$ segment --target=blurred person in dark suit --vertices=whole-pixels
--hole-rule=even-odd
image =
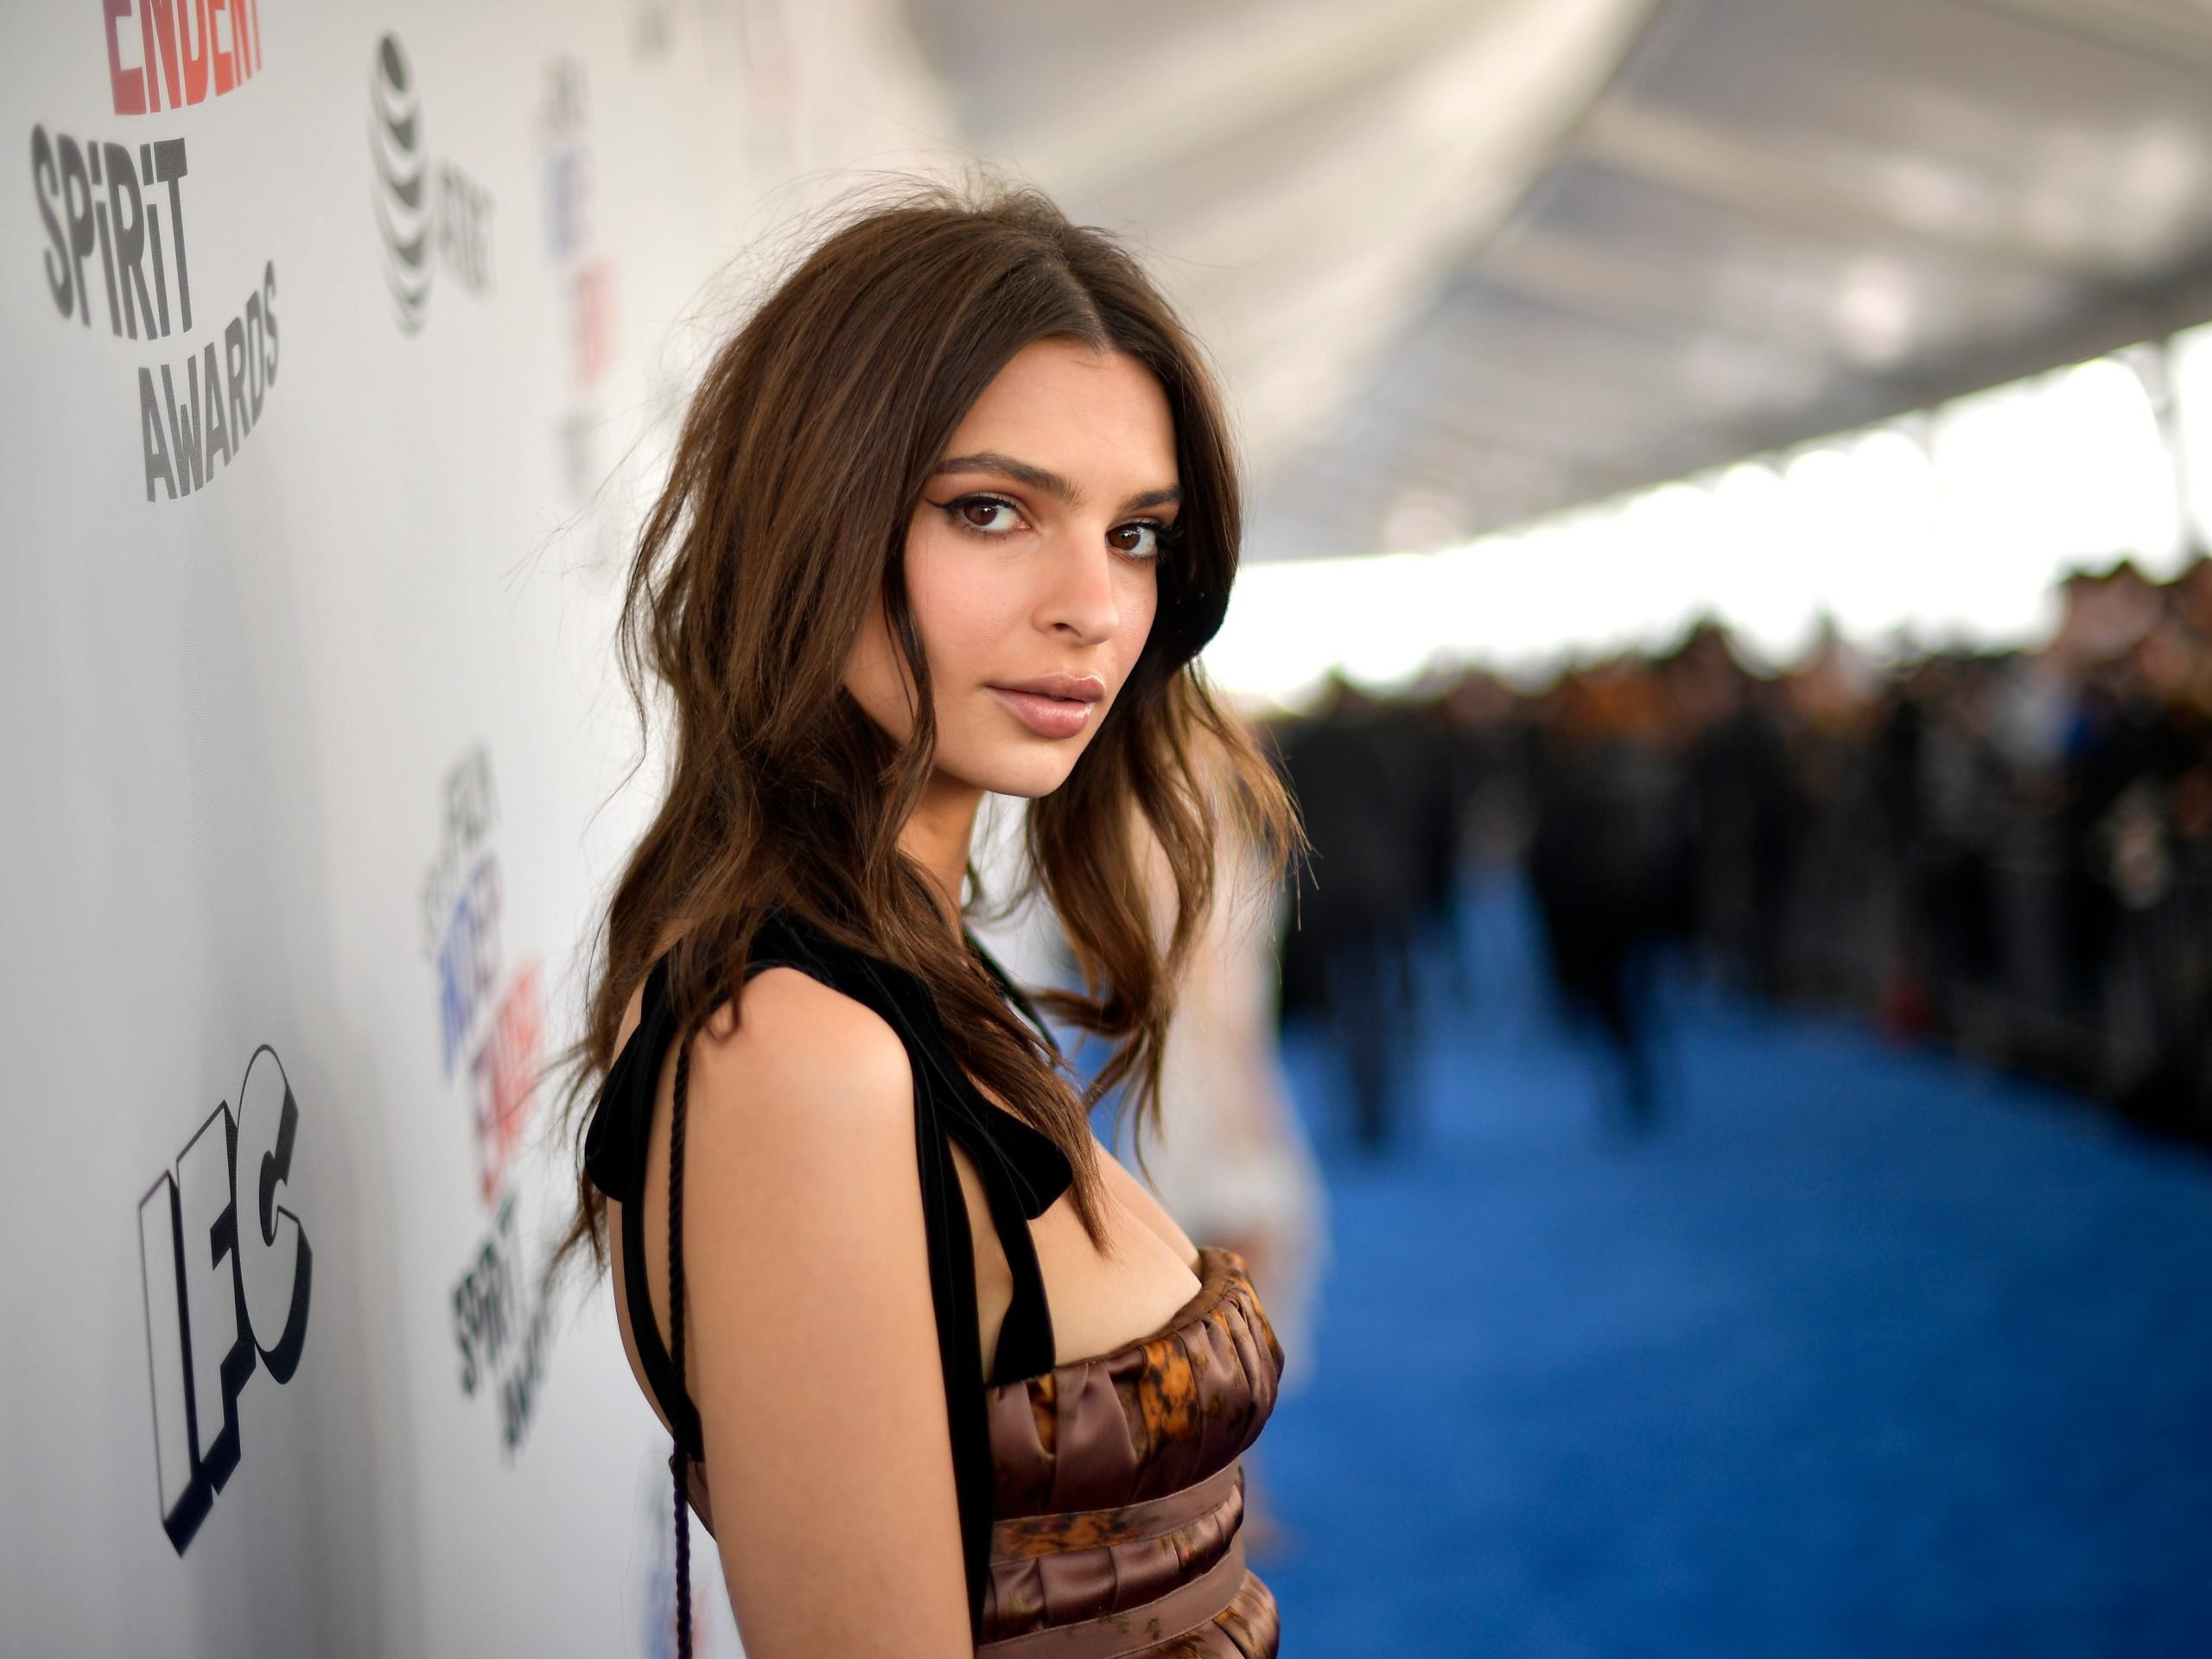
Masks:
[[[1377,1149],[1391,1139],[1402,1117],[1415,1033],[1409,950],[1424,886],[1421,850],[1427,818],[1422,802],[1433,785],[1423,774],[1419,740],[1396,715],[1339,678],[1318,712],[1280,734],[1280,756],[1311,842],[1310,863],[1299,874],[1283,962],[1283,1014],[1320,1016],[1342,1051],[1350,1082],[1351,1129],[1360,1145]]]
[[[1547,701],[1534,731],[1530,774],[1533,823],[1525,865],[1543,922],[1556,990],[1569,1020],[1598,1033],[1613,1058],[1616,1084],[1605,1096],[1618,1122],[1638,1132],[1655,1123],[1660,1103],[1649,991],[1650,944],[1681,927],[1692,850],[1681,760],[1668,747],[1661,687],[1642,665],[1619,661],[1564,679]]]

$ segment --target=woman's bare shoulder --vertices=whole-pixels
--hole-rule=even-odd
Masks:
[[[888,1103],[905,1116],[912,1084],[905,1046],[882,1017],[862,1003],[793,968],[766,969],[748,981],[740,995],[715,1009],[698,1038],[692,1059],[694,1084],[709,1095],[725,1087],[738,1096],[765,1102],[780,1100],[807,1103],[842,1114],[883,1110]]]
[[[845,1110],[903,1110],[912,1084],[904,1046],[883,1018],[855,1000],[795,969],[779,967],[763,969],[710,1014],[693,1046],[687,1103],[734,1094],[761,1102],[830,1096]],[[643,982],[633,989],[617,1031],[618,1054],[642,1019]],[[664,952],[681,932],[671,930],[659,942]]]

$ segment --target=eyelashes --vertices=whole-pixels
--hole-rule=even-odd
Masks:
[[[1010,533],[1020,516],[1019,505],[1005,498],[974,493],[939,505],[954,527],[984,537],[995,537]],[[977,522],[978,514],[1003,515],[1002,521],[993,525]]]
[[[1019,505],[1007,497],[976,492],[933,504],[956,530],[982,539],[1000,539],[1017,529],[1022,514]],[[1107,531],[1108,544],[1122,556],[1134,563],[1149,563],[1179,543],[1183,532],[1179,524],[1149,518],[1128,520]],[[1133,534],[1141,538],[1134,544],[1125,544],[1121,538]]]

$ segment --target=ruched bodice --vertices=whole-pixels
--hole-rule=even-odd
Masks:
[[[1268,1659],[1278,1650],[1275,1606],[1263,1583],[1243,1566],[1242,1454],[1254,1443],[1274,1405],[1282,1355],[1241,1258],[1230,1250],[1202,1249],[1200,1292],[1154,1337],[987,1391],[996,1512],[982,1634],[987,1656],[1052,1654],[1072,1659],[1144,1654]]]

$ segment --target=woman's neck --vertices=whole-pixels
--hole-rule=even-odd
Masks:
[[[923,799],[899,833],[900,849],[915,861],[939,890],[947,906],[948,920],[957,931],[959,926],[961,894],[970,855],[973,832],[983,791],[939,772],[932,775]]]

